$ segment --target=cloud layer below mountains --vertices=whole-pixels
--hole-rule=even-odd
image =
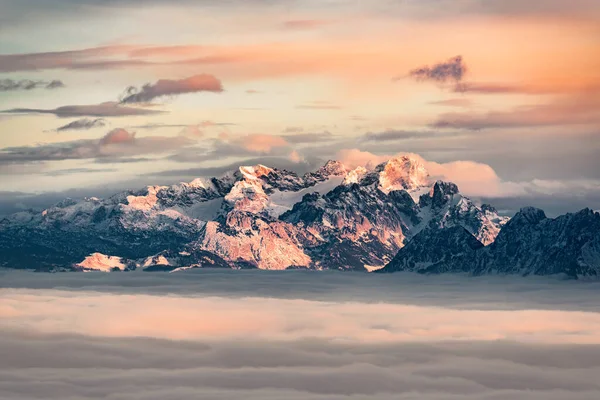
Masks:
[[[0,397],[14,399],[143,399],[180,400],[192,398],[215,399],[424,399],[428,400],[485,399],[594,399],[600,395],[600,319],[597,283],[506,277],[469,278],[460,276],[426,277],[404,274],[390,277],[356,274],[296,272],[270,273],[235,271],[201,271],[179,274],[146,273],[33,275],[27,272],[0,272]]]

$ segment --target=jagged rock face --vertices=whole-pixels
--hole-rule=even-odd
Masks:
[[[374,186],[363,186],[353,184],[340,186],[325,195],[316,193],[307,195],[288,212],[281,216],[282,220],[294,225],[300,226],[322,239],[323,243],[316,247],[307,249],[319,267],[361,269],[365,265],[373,266],[382,265],[403,245],[409,226],[419,222],[416,205],[406,191],[392,193],[387,195]]]
[[[483,248],[483,244],[476,239],[471,233],[461,226],[438,229],[429,227],[420,232],[404,247],[400,250],[391,262],[377,272],[386,272],[407,271],[423,273],[462,272],[469,271],[469,265],[463,261],[475,256],[477,250]]]
[[[301,233],[292,225],[277,221],[269,223],[251,214],[238,211],[234,211],[228,214],[226,224],[223,225],[217,222],[208,222],[201,239],[197,244],[198,247],[215,254],[226,260],[237,263],[247,263],[263,269],[281,270],[291,267],[310,267],[312,260],[303,250],[300,242],[303,238],[306,243],[314,239]]]
[[[42,212],[22,212],[5,219],[0,224],[0,247],[7,255],[0,262],[7,266],[49,268],[58,265],[73,265],[95,252],[134,261],[139,267],[149,270],[171,270],[184,267],[209,265],[234,268],[256,267],[265,269],[306,268],[374,269],[382,267],[413,237],[423,229],[461,226],[486,243],[497,234],[502,220],[492,208],[480,209],[460,194],[455,184],[438,182],[431,186],[427,172],[417,158],[402,157],[379,165],[370,171],[362,167],[351,171],[338,162],[330,161],[316,171],[300,176],[292,172],[262,166],[242,167],[220,178],[202,179],[170,186],[151,186],[139,191],[127,191],[106,199],[66,200]],[[429,192],[416,203],[414,199],[429,187]]]
[[[213,253],[195,248],[190,248],[189,251],[177,251],[167,250],[152,256],[137,260],[137,267],[142,269],[147,272],[160,271],[176,271],[182,268],[245,268],[245,265],[238,265],[234,263],[230,263]]]
[[[349,170],[341,163],[333,160],[329,160],[324,166],[320,167],[317,171],[308,173],[304,175],[305,187],[310,187],[316,185],[317,183],[326,181],[333,177],[345,177]]]
[[[582,276],[595,276],[600,274],[600,259],[598,249],[598,239],[600,235],[600,214],[596,213],[589,209],[585,209],[577,213],[563,215],[553,219],[547,218],[542,210],[529,207],[523,209],[512,218],[504,227],[493,244],[477,260],[477,273],[483,273],[494,272],[543,275],[558,274],[565,274],[573,277]]]
[[[486,247],[473,243],[473,235],[465,235],[466,230],[456,227],[448,229],[426,229],[413,238],[381,272],[412,271],[433,273],[450,272],[466,272],[477,275],[486,274],[553,275],[559,274],[576,277],[600,276],[600,214],[587,209],[574,214],[567,214],[553,219],[547,218],[542,210],[529,207],[523,209],[507,222],[494,242]]]
[[[447,182],[437,181],[428,193],[420,197],[419,204],[422,210],[427,210],[431,213],[430,224],[436,225],[441,228],[455,226],[462,226],[483,244],[488,245],[492,243],[500,231],[501,227],[508,221],[508,217],[501,217],[494,208],[488,205],[485,209],[477,207],[471,200],[465,197],[460,194],[457,185]]]

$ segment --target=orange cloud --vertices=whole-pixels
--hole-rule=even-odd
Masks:
[[[239,145],[249,151],[256,153],[269,153],[275,148],[284,147],[290,145],[286,140],[279,136],[275,136],[262,134],[252,134],[240,138],[236,140]]]
[[[407,153],[401,153],[394,155],[377,155],[369,152],[356,149],[343,149],[337,153],[336,159],[348,167],[353,168],[360,166],[371,168],[392,158],[408,154],[422,163],[428,171],[433,181],[439,179],[453,182],[457,184],[462,193],[473,196],[495,196],[511,194],[512,195],[523,192],[523,187],[517,184],[502,181],[496,173],[493,168],[486,164],[473,161],[464,160],[445,163],[439,163],[426,160],[417,154]]]
[[[133,143],[135,140],[135,133],[131,133],[121,128],[116,128],[105,135],[100,141],[100,145],[120,144],[129,143]]]

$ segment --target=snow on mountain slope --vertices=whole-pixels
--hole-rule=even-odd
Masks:
[[[427,224],[434,224],[441,228],[459,225],[463,227],[482,243],[487,246],[494,241],[504,223],[506,223],[507,218],[499,216],[494,208],[488,205],[478,207],[468,198],[459,193],[459,189],[455,184],[441,181],[437,181],[431,188],[427,194],[423,194],[419,200],[420,211],[419,215],[422,220],[422,225],[416,230],[420,230]]]
[[[386,264],[416,234],[427,227],[462,226],[483,243],[492,242],[504,220],[490,207],[480,208],[459,193],[455,185],[438,181],[432,186],[427,172],[418,159],[405,156],[381,164],[369,170],[362,168],[350,170],[337,161],[329,161],[316,171],[300,176],[292,172],[259,165],[241,167],[218,178],[198,178],[191,182],[167,186],[150,186],[138,191],[126,191],[104,200],[92,198],[80,201],[66,200],[42,212],[19,213],[0,221],[0,243],[10,254],[4,265],[44,264],[44,268],[77,262],[91,253],[111,254],[133,260],[148,270],[172,269],[189,265],[271,269],[306,268],[377,269]]]
[[[369,171],[364,167],[360,166],[348,172],[341,183],[344,185],[358,184],[367,173]]]
[[[338,176],[330,178],[329,180],[316,183],[314,186],[308,187],[295,192],[277,190],[269,195],[268,214],[277,218],[282,214],[292,209],[293,205],[301,201],[304,195],[312,192],[327,193],[334,189],[341,184],[344,178]]]
[[[99,253],[93,253],[87,257],[81,262],[75,265],[85,271],[93,271],[110,272],[116,269],[122,271],[126,269],[127,267],[126,263],[119,257],[109,256]]]

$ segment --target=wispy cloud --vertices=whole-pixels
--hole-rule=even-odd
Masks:
[[[209,92],[222,92],[223,88],[220,80],[212,75],[206,74],[200,74],[187,78],[178,80],[162,79],[153,84],[148,83],[140,88],[132,86],[127,89],[120,103],[146,103],[161,97],[208,91]]]
[[[52,161],[86,159],[112,159],[117,162],[120,157],[130,157],[147,154],[158,154],[170,152],[195,143],[195,141],[182,136],[173,137],[153,136],[137,138],[134,133],[117,127],[98,140],[88,139],[36,145],[32,146],[10,147],[0,149],[0,164],[10,164]]]
[[[66,85],[60,80],[45,81],[41,80],[33,80],[25,79],[21,80],[5,79],[0,79],[0,92],[15,91],[24,90],[26,91],[40,88],[51,89],[63,88]]]
[[[104,127],[107,123],[105,119],[101,118],[89,119],[91,118],[83,118],[71,122],[56,129],[57,132],[60,132],[72,130],[87,130],[99,127]]]
[[[580,88],[572,88],[556,86],[545,86],[525,84],[495,83],[491,82],[485,83],[469,82],[465,82],[456,85],[453,91],[463,93],[468,92],[480,94],[529,94],[534,95],[553,94],[577,91],[582,89]]]
[[[296,144],[315,143],[329,141],[333,140],[337,137],[327,130],[322,132],[318,132],[310,133],[312,132],[302,133],[302,132],[291,134],[281,135],[287,142]]]
[[[434,105],[440,106],[459,107],[468,107],[472,105],[473,103],[470,99],[464,98],[452,98],[454,99],[449,99],[429,102],[429,104]]]
[[[367,141],[383,142],[392,141],[397,141],[409,139],[418,139],[431,138],[445,135],[444,133],[438,132],[432,130],[426,131],[420,130],[422,131],[398,130],[387,130],[380,132],[368,132],[362,136],[362,140]]]
[[[72,105],[59,107],[55,109],[39,109],[19,108],[0,111],[0,113],[11,114],[52,114],[61,118],[84,117],[119,117],[126,116],[147,115],[160,114],[164,111],[153,110],[141,108],[137,108],[124,106],[116,102],[107,102],[93,105]]]

